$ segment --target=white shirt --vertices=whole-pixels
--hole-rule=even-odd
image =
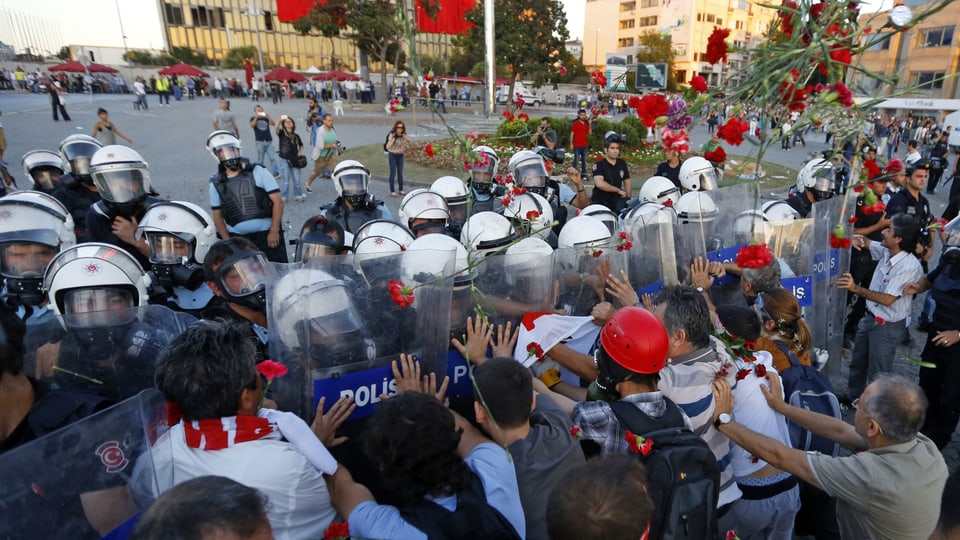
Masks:
[[[137,95],[145,95],[145,87],[144,83],[138,80],[134,84],[134,93]]]
[[[769,408],[760,387],[767,385],[766,379],[757,377],[754,370],[744,378],[737,383],[733,390],[734,396],[734,418],[737,422],[754,431],[778,441],[787,446],[792,447],[788,428],[784,417]],[[767,463],[762,460],[753,461],[751,453],[731,442],[731,457],[734,477],[748,476],[763,468]],[[757,351],[752,354],[756,360],[746,367],[758,364],[764,365],[768,372],[776,372],[771,353],[767,351]]]
[[[280,439],[276,433],[262,439],[240,443],[222,450],[200,450],[186,446],[183,424],[177,424],[159,438],[151,450],[156,476],[156,484],[151,486],[154,497],[183,482],[204,475],[223,476],[258,490],[268,498],[266,513],[277,540],[320,539],[335,515],[323,477],[293,445]],[[141,474],[149,472],[149,459],[141,459],[137,466]]]

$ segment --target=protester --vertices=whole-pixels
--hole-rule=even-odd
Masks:
[[[99,107],[97,112],[99,119],[95,124],[91,136],[95,137],[104,146],[116,144],[116,138],[119,137],[124,140],[129,144],[133,144],[132,140],[123,134],[115,124],[108,119],[108,110]]]
[[[406,195],[403,182],[404,156],[407,148],[410,143],[406,131],[405,124],[398,120],[394,125],[387,137],[384,147],[388,155],[390,173],[389,178],[389,185],[391,196],[398,197],[398,192],[395,188],[395,177],[399,188],[399,195]]]

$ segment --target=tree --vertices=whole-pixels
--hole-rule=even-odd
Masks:
[[[508,67],[511,80],[508,98],[512,103],[514,82],[518,76],[537,71],[553,64],[569,36],[567,29],[567,19],[561,2],[554,0],[495,0],[496,61]],[[474,25],[467,33],[454,38],[454,44],[465,49],[473,49],[484,42],[483,31],[484,14],[482,1],[475,6],[465,17]]]
[[[336,61],[334,53],[334,38],[339,37],[347,23],[349,5],[347,0],[328,0],[324,3],[316,2],[310,12],[292,23],[294,29],[304,35],[315,35],[328,38],[330,43],[330,65],[332,69],[336,69]]]
[[[244,64],[244,60],[250,59],[256,65],[258,61],[258,53],[255,45],[230,48],[221,61],[221,66],[226,69],[238,69],[242,68]],[[273,67],[269,57],[265,55],[264,60],[264,68],[269,69]]]
[[[176,62],[182,62],[193,65],[205,65],[209,63],[209,59],[204,55],[195,50],[188,47],[173,47],[171,50],[169,55],[173,57]]]
[[[154,55],[147,51],[139,50],[131,50],[126,53],[126,58],[133,63],[139,65],[154,65],[157,63],[157,59]]]
[[[70,59],[70,50],[68,46],[62,46],[56,55],[55,54],[56,58],[62,61],[66,61]]]
[[[675,62],[671,37],[655,31],[648,31],[638,36],[638,48],[636,59],[638,63],[667,63],[667,90],[671,92],[677,91],[677,86],[674,68]]]

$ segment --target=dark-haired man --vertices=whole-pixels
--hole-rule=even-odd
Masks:
[[[608,133],[604,140],[605,157],[592,165],[592,177],[595,185],[590,198],[592,204],[601,204],[616,213],[620,212],[632,195],[632,184],[626,161],[619,157],[620,153],[621,137],[615,133]]]
[[[862,452],[838,458],[795,449],[750,430],[731,418],[733,399],[729,382],[719,379],[714,383],[715,419],[719,430],[742,448],[779,469],[794,475],[837,499],[837,517],[842,539],[891,538],[927,539],[933,531],[938,518],[941,494],[948,472],[944,459],[932,441],[919,432],[928,402],[919,386],[898,375],[883,374],[863,391],[856,403],[856,412],[852,426],[836,418],[793,406],[785,402],[779,376],[769,371],[766,376],[771,387],[759,386],[770,407],[804,429]]]
[[[859,323],[854,341],[848,384],[850,398],[861,393],[869,380],[879,373],[891,371],[897,346],[902,342],[907,331],[906,320],[910,312],[913,295],[905,294],[904,289],[907,284],[918,282],[924,275],[920,262],[912,255],[920,234],[920,226],[914,217],[900,213],[891,219],[891,226],[882,231],[882,242],[878,243],[860,235],[854,235],[852,242],[855,249],[869,249],[871,256],[878,261],[868,288],[860,287],[849,272],[845,272],[837,281],[837,286],[865,298],[867,311]]]

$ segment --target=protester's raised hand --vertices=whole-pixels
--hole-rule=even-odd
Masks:
[[[783,392],[782,385],[779,374],[772,371],[767,371],[765,377],[769,383],[769,386],[760,384],[760,388],[770,408],[779,412],[781,406],[786,403],[783,398]]]
[[[691,286],[697,288],[709,289],[713,285],[714,277],[710,275],[710,262],[701,257],[696,257],[690,267],[691,273]]]
[[[492,353],[494,357],[513,357],[514,351],[519,335],[519,326],[511,329],[512,323],[508,321],[506,325],[500,324],[497,328],[497,335],[495,339],[491,338]]]
[[[654,310],[653,295],[650,293],[643,293],[642,298],[642,303],[644,308],[651,312],[655,311]]]
[[[326,413],[323,412],[325,401],[325,397],[321,397],[318,403],[314,420],[311,426],[313,431],[321,442],[328,448],[339,445],[348,440],[347,436],[336,437],[336,431],[347,419],[354,411],[356,406],[352,398],[344,396],[337,400]]]
[[[469,361],[479,365],[483,363],[486,359],[486,349],[491,340],[492,328],[483,317],[468,317],[466,325],[466,344],[462,343],[455,338],[451,339],[451,344]]]
[[[640,300],[629,279],[626,271],[621,270],[619,280],[616,276],[610,275],[607,277],[606,290],[624,306],[632,306],[638,304]]]
[[[421,384],[421,393],[433,396],[439,401],[447,405],[446,393],[449,382],[449,376],[444,376],[438,389],[437,384],[437,375],[432,371],[431,373],[422,377]]]
[[[594,318],[593,323],[598,326],[602,326],[616,311],[612,304],[608,302],[601,302],[593,306],[591,312],[591,316]]]
[[[916,295],[922,291],[920,283],[914,282],[909,283],[905,284],[903,289],[903,293],[907,295]]]
[[[850,290],[858,286],[849,272],[844,272],[837,280],[837,287]]]
[[[420,363],[416,361],[415,356],[400,353],[399,363],[396,359],[391,364],[392,372],[397,384],[397,393],[401,393],[410,391],[417,392],[421,391],[421,378]]]

